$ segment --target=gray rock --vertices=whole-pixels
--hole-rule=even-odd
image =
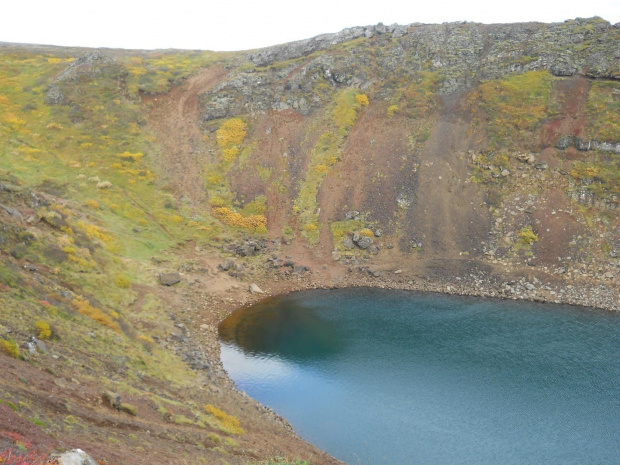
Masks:
[[[575,138],[574,141],[575,148],[580,151],[587,151],[591,150],[592,146],[592,142],[590,141],[585,141],[579,138]]]
[[[575,136],[573,135],[566,135],[568,136],[563,136],[559,138],[555,145],[555,147],[561,150],[564,150],[570,147],[573,147],[575,143]]]
[[[66,97],[57,84],[53,84],[48,88],[44,101],[47,105],[63,105],[67,103]]]
[[[58,465],[97,465],[96,461],[86,453],[80,449],[75,449],[68,451],[61,454],[52,454],[51,457],[56,459]]]
[[[501,176],[504,177],[508,177],[510,175],[510,171],[507,169],[503,169],[501,172]]]
[[[382,236],[382,230],[378,229],[374,231],[374,236],[378,238]]]
[[[364,236],[360,236],[357,241],[353,240],[360,249],[366,249],[370,247],[373,243],[374,242],[371,238]]]
[[[226,260],[228,261],[223,262],[218,265],[218,268],[222,271],[229,271],[234,265],[234,261],[230,260]]]
[[[345,235],[342,240],[342,242],[343,246],[347,249],[352,249],[356,246],[355,245],[352,239],[349,235]]]
[[[180,282],[181,281],[181,277],[179,273],[177,272],[174,272],[170,273],[160,273],[159,276],[159,280],[161,285],[170,286],[174,285]]]
[[[251,283],[249,287],[249,290],[251,294],[264,294],[264,290],[263,292],[258,285],[254,283]]]
[[[517,160],[523,163],[532,164],[534,163],[536,159],[534,155],[530,153],[524,154],[526,153],[519,153],[514,156],[518,159]]]
[[[360,212],[358,211],[353,210],[351,211],[347,211],[345,214],[345,220],[359,220],[360,218]]]
[[[310,270],[310,268],[306,266],[296,265],[293,268],[293,273],[300,274],[302,274]]]
[[[47,345],[42,340],[33,337],[31,340],[35,345],[38,351],[42,352],[43,353],[48,353],[49,351]]]

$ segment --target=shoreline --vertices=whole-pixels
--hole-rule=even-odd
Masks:
[[[415,279],[401,278],[397,280],[391,279],[391,275],[375,277],[365,271],[359,271],[348,274],[337,283],[329,283],[324,279],[313,279],[312,275],[265,276],[264,279],[256,281],[264,292],[263,294],[243,293],[240,300],[218,299],[219,314],[208,334],[215,344],[211,345],[215,350],[208,354],[217,373],[217,386],[231,393],[242,401],[251,403],[260,411],[265,421],[278,424],[292,437],[306,442],[286,419],[237,388],[223,366],[220,356],[220,345],[218,329],[219,324],[233,312],[250,306],[262,301],[297,292],[312,290],[331,290],[361,287],[366,288],[441,294],[488,299],[507,300],[577,306],[585,310],[606,311],[618,311],[618,301],[615,297],[614,289],[598,284],[581,285],[569,284],[562,280],[558,283],[543,283],[537,278],[539,284],[530,290],[524,285],[530,282],[521,277],[507,282],[513,285],[508,285],[498,276],[481,279],[440,279],[419,278]],[[332,458],[318,463],[343,463]]]

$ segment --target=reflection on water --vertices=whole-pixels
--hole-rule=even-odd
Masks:
[[[303,437],[348,463],[395,464],[542,464],[620,463],[620,315],[566,307],[364,289],[304,292],[266,301],[235,313],[221,325],[222,362],[237,386],[286,417]]]
[[[337,337],[338,329],[334,324],[318,315],[310,308],[295,300],[279,297],[260,302],[252,307],[235,312],[220,325],[219,329],[220,339],[225,342],[234,343],[247,354],[257,356],[266,354],[270,355],[277,355],[285,359],[301,360],[326,358],[340,351],[342,347],[342,341]]]

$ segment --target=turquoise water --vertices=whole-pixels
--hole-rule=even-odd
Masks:
[[[269,300],[234,313],[220,327],[223,365],[239,388],[285,417],[303,438],[349,464],[620,464],[620,314],[563,306],[366,289],[301,292]]]

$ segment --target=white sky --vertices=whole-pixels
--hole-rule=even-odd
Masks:
[[[176,48],[214,50],[247,50],[311,37],[325,32],[336,32],[347,27],[370,25],[381,22],[385,24],[438,23],[465,20],[486,23],[500,23],[530,21],[557,22],[578,17],[600,16],[614,24],[620,22],[620,0],[519,0],[515,1],[465,0],[373,0],[349,0],[345,2],[336,0],[200,0],[148,0],[4,0],[0,10],[0,41],[75,46],[148,49],[163,48]]]

